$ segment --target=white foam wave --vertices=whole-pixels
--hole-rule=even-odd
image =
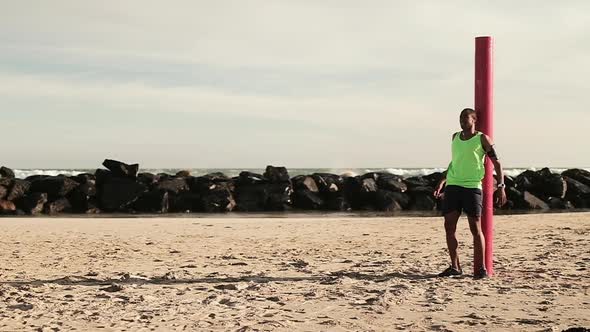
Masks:
[[[42,175],[55,176],[59,175],[74,176],[79,174],[84,173],[84,171],[78,170],[59,170],[49,169],[21,170],[17,169],[13,170],[16,178],[24,179],[24,178],[35,175]]]
[[[426,168],[414,169],[392,168],[387,168],[386,171],[390,173],[404,177],[408,177],[421,176],[431,174],[435,172],[442,172],[446,170],[446,168]]]

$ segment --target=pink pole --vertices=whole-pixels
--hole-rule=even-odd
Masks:
[[[475,101],[474,106],[478,116],[477,129],[493,139],[493,41],[492,37],[486,36],[475,38]],[[493,170],[493,165],[490,160],[486,156],[485,165],[485,176],[483,182],[483,200],[482,229],[485,239],[485,263],[488,274],[493,276]],[[479,262],[474,262],[474,272],[477,272],[481,267]]]

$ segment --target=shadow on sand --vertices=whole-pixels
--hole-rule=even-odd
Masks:
[[[437,274],[425,274],[403,273],[369,274],[353,271],[337,271],[322,275],[299,276],[293,277],[251,276],[229,277],[180,278],[167,275],[160,277],[149,278],[145,277],[123,276],[119,278],[100,279],[84,276],[70,276],[54,279],[0,281],[0,285],[19,286],[27,285],[30,286],[37,286],[45,284],[68,285],[97,286],[109,285],[114,283],[121,284],[161,284],[165,285],[182,284],[216,284],[246,282],[262,283],[285,282],[318,282],[321,284],[333,284],[337,283],[339,279],[346,278],[358,280],[364,280],[376,282],[384,282],[397,279],[412,280],[422,280],[436,278]]]

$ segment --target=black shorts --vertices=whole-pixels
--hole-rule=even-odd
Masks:
[[[480,217],[482,213],[482,190],[475,188],[468,188],[452,185],[450,185],[445,188],[443,201],[442,204],[442,211],[443,215],[457,210],[460,213],[464,211],[468,216]]]

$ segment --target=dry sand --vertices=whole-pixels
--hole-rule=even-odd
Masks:
[[[306,331],[445,331],[490,330],[555,331],[574,326],[590,327],[590,213],[496,216],[496,277],[473,281],[471,236],[464,218],[459,223],[460,252],[466,276],[441,280],[432,276],[446,267],[448,261],[441,218],[389,218],[321,217],[299,218],[144,218],[138,219],[0,218],[0,330],[112,330],[143,331],[151,330]]]

